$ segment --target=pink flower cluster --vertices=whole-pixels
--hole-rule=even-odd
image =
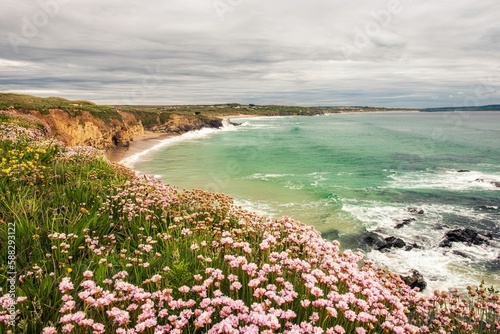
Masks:
[[[21,141],[41,141],[45,139],[45,134],[41,130],[32,128],[28,128],[24,127],[11,123],[2,123],[0,126],[0,141],[10,141],[15,143]]]
[[[124,221],[132,221],[132,219],[140,217],[147,221],[165,219],[171,206],[180,204],[178,191],[174,188],[164,184],[158,179],[147,176],[135,179],[132,181],[127,181],[123,187],[117,189],[117,194],[108,197],[102,207],[101,211],[109,214],[109,218]]]

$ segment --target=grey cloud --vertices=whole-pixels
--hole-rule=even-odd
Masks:
[[[2,6],[7,9],[0,14],[0,91],[35,92],[39,95],[58,95],[70,98],[87,98],[103,103],[120,103],[127,101],[144,104],[239,102],[323,105],[328,104],[376,105],[398,107],[446,105],[451,94],[456,100],[458,90],[466,96],[474,96],[476,88],[493,72],[500,72],[497,68],[500,8],[496,0],[419,1],[399,0],[396,12],[390,12],[390,0],[366,0],[354,2],[313,0],[235,1],[220,0],[227,11],[220,13],[214,6],[215,1],[183,0],[138,2],[130,0],[115,1],[81,0],[4,0]],[[34,24],[33,17],[43,17],[43,4],[58,2],[59,6],[43,25],[36,27],[37,33],[27,37],[23,35],[27,23]],[[499,95],[491,94],[483,103],[500,103]],[[12,47],[12,36],[18,36],[23,42]],[[500,83],[495,79],[488,84],[498,90]]]

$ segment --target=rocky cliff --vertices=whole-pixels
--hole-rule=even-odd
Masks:
[[[29,114],[48,124],[50,128],[50,136],[61,141],[68,146],[91,146],[100,149],[109,149],[118,146],[128,146],[135,136],[142,134],[146,131],[179,134],[207,127],[216,128],[222,127],[222,119],[211,117],[182,114],[170,114],[163,117],[157,117],[153,123],[145,127],[140,116],[130,112],[117,110],[112,114],[104,115],[83,111],[76,114],[60,109],[52,109],[42,112],[38,110],[21,111],[10,107],[8,112],[23,115]]]
[[[172,114],[167,121],[161,124],[155,125],[148,129],[154,132],[171,133],[176,133],[178,134],[186,132],[200,129],[206,127],[215,128],[219,128],[223,126],[221,119],[217,118],[211,118],[203,116],[195,116],[183,114]]]
[[[91,146],[101,149],[109,148],[118,145],[127,145],[133,138],[133,136],[143,133],[144,129],[141,122],[132,113],[117,111],[120,117],[105,119],[97,117],[91,114],[87,111],[83,111],[80,115],[74,116],[63,110],[59,109],[50,109],[48,113],[44,114],[36,110],[29,112],[34,116],[44,121],[50,125],[51,129],[51,135],[69,146],[78,146],[82,145]]]

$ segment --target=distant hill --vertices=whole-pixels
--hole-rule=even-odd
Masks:
[[[457,111],[500,111],[500,105],[496,104],[498,105],[486,105],[482,106],[456,107],[447,107],[431,108],[421,109],[421,111],[426,112],[437,112],[450,111],[448,112]]]

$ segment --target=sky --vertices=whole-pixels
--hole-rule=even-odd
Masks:
[[[412,108],[500,104],[500,2],[496,0],[355,0],[142,0],[2,0],[0,15],[0,91],[75,99],[86,99],[102,104],[147,104],[151,105],[237,103],[296,105],[355,105],[400,108]]]

